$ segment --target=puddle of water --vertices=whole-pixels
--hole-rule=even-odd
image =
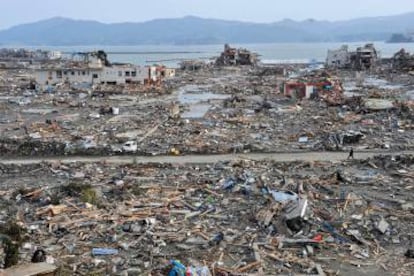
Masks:
[[[193,104],[203,102],[210,100],[222,100],[228,98],[228,96],[227,95],[219,94],[215,94],[211,92],[202,92],[198,93],[186,93],[180,94],[179,99],[180,103],[185,104]]]
[[[195,118],[200,118],[204,117],[206,113],[207,113],[211,106],[212,105],[206,104],[195,104],[191,105],[189,110],[184,112],[182,115],[182,118],[188,118],[186,119]]]
[[[6,101],[6,102],[10,100],[12,100],[17,101],[21,99],[21,97],[9,96],[0,96],[0,101]]]
[[[372,110],[384,110],[393,108],[393,102],[389,100],[383,99],[377,99],[373,98],[371,99],[366,99],[365,103],[365,107]]]
[[[382,79],[375,78],[369,77],[370,78],[365,78],[364,83],[366,85],[378,86],[382,86],[387,85],[388,82],[386,80]]]
[[[410,91],[407,91],[405,95],[405,97],[409,100],[414,100],[414,90]]]
[[[45,109],[41,108],[32,108],[28,109],[22,110],[22,113],[33,114],[38,114],[42,115],[49,114],[55,112],[55,110],[53,109],[43,108]]]
[[[374,86],[383,89],[393,90],[394,89],[399,89],[403,87],[402,85],[395,84],[391,84],[387,81],[383,79],[373,78],[366,78],[364,81],[364,85],[369,86]]]
[[[189,110],[182,114],[182,118],[202,118],[208,111],[212,105],[206,102],[210,100],[223,100],[228,98],[228,95],[220,94],[216,94],[208,91],[208,86],[203,87],[203,86],[188,85],[181,88],[178,94],[178,100],[180,104],[184,104],[189,106]]]
[[[357,91],[361,89],[357,87],[356,82],[351,81],[347,81],[343,83],[343,89],[346,91]]]
[[[397,84],[392,84],[387,81],[387,80],[371,77],[366,77],[362,83],[363,86],[371,86],[387,90],[394,90],[403,88],[403,85]],[[358,87],[357,82],[348,80],[343,83],[343,85],[344,91],[349,92],[361,91],[361,87]]]
[[[345,97],[349,98],[361,96],[363,95],[361,93],[353,92],[345,91],[344,94]]]

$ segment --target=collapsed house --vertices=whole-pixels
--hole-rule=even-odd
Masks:
[[[374,68],[379,59],[379,55],[373,44],[369,43],[362,47],[358,47],[355,51],[349,51],[348,45],[343,45],[340,49],[334,50],[328,50],[326,62],[326,66],[329,68],[341,69],[364,70],[370,70]]]
[[[221,54],[216,60],[215,64],[217,65],[215,66],[228,66],[249,65],[256,65],[258,61],[258,55],[246,49],[240,48],[238,49],[230,47],[227,43],[226,45],[225,43],[224,50]]]
[[[123,85],[132,83],[137,84],[144,84],[159,85],[164,78],[174,77],[176,70],[167,68],[164,66],[150,66],[146,67],[125,63],[110,63],[105,52],[101,51],[96,52],[80,53],[75,54],[69,59],[56,64],[44,64],[35,70],[34,76],[39,90],[47,90],[59,84],[66,83],[71,84],[82,84],[84,87],[98,84]]]
[[[341,82],[338,78],[331,77],[327,73],[322,71],[322,72],[310,75],[306,75],[299,77],[289,79],[284,82],[282,87],[284,96],[296,99],[324,98],[328,101],[334,101],[338,99],[342,98],[342,94],[343,90]]]

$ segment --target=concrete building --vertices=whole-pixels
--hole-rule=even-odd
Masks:
[[[363,47],[358,47],[356,51],[351,53],[350,59],[352,68],[358,70],[369,70],[375,67],[376,64],[379,59],[379,57],[378,53],[373,44],[367,44]]]
[[[343,45],[340,49],[336,50],[328,50],[328,52],[326,62],[327,67],[344,68],[346,68],[350,63],[350,56],[347,45]]]
[[[63,66],[65,67],[42,68],[35,70],[35,80],[41,90],[44,90],[48,87],[61,83],[83,83],[91,85],[96,84],[109,84],[120,85],[130,83],[144,84],[145,81],[149,76],[147,68],[126,64],[124,65],[113,65],[109,67],[103,66],[100,68],[86,66],[76,67],[71,67]]]
[[[36,69],[34,75],[39,90],[46,90],[60,83],[79,84],[83,84],[86,86],[91,86],[95,84],[104,84],[123,85],[131,83],[142,84],[160,84],[164,78],[169,78],[175,76],[175,70],[167,68],[163,66],[156,66],[144,67],[131,64],[109,63],[104,52],[95,52],[91,53],[79,53],[70,60],[59,64],[44,65]]]
[[[224,50],[221,54],[216,60],[215,65],[218,66],[232,66],[247,65],[251,65],[253,66],[257,64],[259,60],[258,59],[258,55],[246,49],[241,48],[237,49],[231,47],[227,44],[224,45]]]
[[[122,84],[133,83],[144,84],[145,80],[149,77],[148,68],[146,67],[137,66],[129,64],[115,64],[109,67],[103,67],[101,74],[98,74],[98,83],[105,84]]]
[[[379,59],[379,53],[375,48],[373,44],[367,44],[363,47],[359,47],[354,51],[349,51],[348,46],[344,45],[340,49],[336,50],[328,50],[326,62],[326,66],[329,68],[345,69],[362,70],[369,70],[375,67]]]
[[[145,81],[146,84],[153,85],[160,85],[163,80],[166,79],[171,78],[175,76],[175,69],[171,68],[167,68],[164,66],[163,66],[156,65],[147,67],[148,69],[148,77]]]
[[[83,67],[56,67],[52,68],[46,68],[36,69],[34,74],[35,80],[37,84],[38,89],[42,90],[46,90],[50,87],[54,86],[58,84],[67,82],[70,83],[88,83],[93,84],[95,79],[97,80],[100,73],[102,69],[98,69]]]

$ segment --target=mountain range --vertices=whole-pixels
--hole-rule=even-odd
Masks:
[[[53,46],[92,45],[127,45],[166,44],[170,45],[201,44],[240,43],[302,42],[341,42],[364,41],[385,41],[394,33],[404,33],[414,29],[414,12],[399,15],[378,17],[362,18],[343,21],[320,21],[311,19],[302,21],[296,21],[287,19],[273,23],[254,23],[213,19],[208,19],[191,16],[173,19],[159,19],[138,23],[114,23],[108,24],[95,21],[79,20],[57,17],[32,23],[19,25],[0,31],[0,44],[9,45],[49,45]]]

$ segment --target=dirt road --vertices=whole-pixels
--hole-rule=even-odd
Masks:
[[[117,164],[138,163],[173,163],[177,164],[188,163],[215,163],[221,161],[230,161],[239,159],[264,160],[272,160],[278,162],[286,162],[298,160],[305,161],[330,161],[334,162],[346,160],[348,152],[301,152],[299,153],[259,153],[237,154],[207,155],[193,155],[171,156],[86,156],[78,156],[46,157],[42,158],[40,157],[16,158],[14,159],[0,158],[0,164],[28,164],[39,163],[45,161],[47,162],[60,161],[64,163],[81,162],[91,163],[98,162],[104,162]],[[389,155],[410,154],[414,154],[414,151],[400,151],[396,152],[386,151],[368,151],[364,152],[355,152],[355,159],[364,159],[378,155]]]

